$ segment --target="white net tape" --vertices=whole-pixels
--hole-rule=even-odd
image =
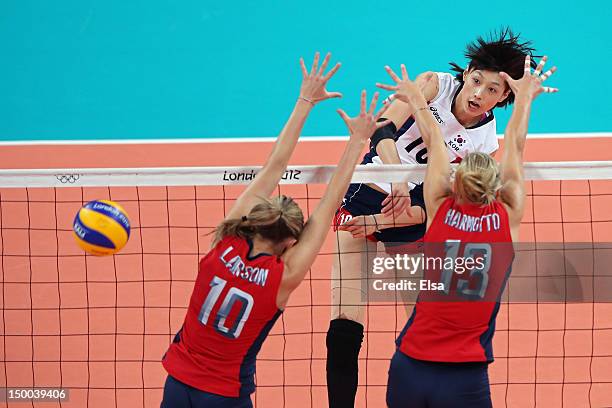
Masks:
[[[86,187],[109,186],[170,186],[239,185],[250,184],[262,166],[252,167],[190,167],[156,168],[100,168],[78,169],[34,169],[0,170],[0,188],[21,187]],[[576,162],[537,162],[525,164],[525,176],[527,180],[612,180],[612,161],[578,161]],[[425,171],[425,165],[392,165],[376,166],[358,165],[352,179],[354,183],[367,182],[408,182],[416,177],[423,178]],[[335,166],[289,166],[280,184],[326,184],[332,176]]]

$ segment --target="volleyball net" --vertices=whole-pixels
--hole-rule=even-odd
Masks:
[[[68,397],[56,402],[30,401],[24,406],[98,407],[159,407],[166,374],[160,360],[183,321],[196,275],[199,258],[209,250],[212,231],[247,184],[255,177],[259,167],[222,168],[88,169],[60,170],[0,170],[0,233],[2,325],[0,352],[0,387],[43,388],[59,387],[70,390]],[[494,342],[495,361],[489,369],[492,396],[495,407],[554,406],[612,407],[612,295],[609,291],[612,273],[612,195],[612,162],[574,162],[570,163],[527,163],[526,170],[527,202],[521,229],[521,242],[529,256],[516,263],[509,283],[510,295],[501,305]],[[336,236],[331,230],[311,270],[271,332],[257,359],[255,407],[319,407],[327,405],[325,378],[326,336],[330,315],[331,260],[337,255]],[[370,300],[366,308],[364,344],[361,351],[357,406],[384,407],[388,363],[395,349],[395,339],[411,311],[412,301],[397,297]],[[85,254],[74,242],[71,222],[84,202],[106,198],[120,203],[129,215],[132,228],[129,243],[115,256],[96,257]],[[307,215],[311,212],[323,194],[334,168],[330,166],[301,166],[287,168],[277,192],[293,197]],[[424,168],[405,166],[357,167],[353,182],[403,182]],[[6,402],[6,394],[0,405],[22,407],[24,403]],[[542,283],[542,277],[553,277],[554,282]],[[541,263],[553,253],[556,260]],[[520,286],[514,279],[527,278]]]

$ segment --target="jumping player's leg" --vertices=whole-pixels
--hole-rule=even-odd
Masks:
[[[363,322],[364,316],[363,298],[365,293],[365,288],[363,287],[364,269],[371,263],[371,259],[376,255],[376,243],[370,240],[362,238],[353,238],[349,232],[343,231],[337,231],[336,240],[338,254],[334,256],[332,267],[332,279],[331,284],[332,306],[331,315],[332,319],[348,319],[357,322]]]
[[[333,259],[331,288],[332,308],[330,326],[326,337],[327,353],[327,379],[329,408],[353,408],[358,382],[358,358],[363,338],[364,327],[362,323],[364,315],[362,300],[362,276],[364,265],[368,265],[366,255],[375,252],[375,243],[371,243],[365,238],[354,239],[351,234],[345,231],[337,231],[337,255]],[[351,217],[364,214],[376,213],[376,199],[371,198],[372,190],[361,184],[352,184],[349,188],[342,207],[338,211],[335,221],[336,226],[348,221]]]
[[[327,353],[327,379],[329,407],[336,408],[353,407],[358,383],[358,358],[363,338],[363,323],[364,315],[362,279],[363,268],[369,265],[368,257],[374,256],[376,249],[376,244],[366,239],[354,239],[350,233],[343,231],[338,231],[337,240],[338,255],[334,257],[332,269],[332,312],[330,326],[326,337]]]
[[[363,338],[363,328],[364,308],[362,300],[364,296],[363,278],[367,267],[372,264],[370,258],[376,256],[376,241],[389,242],[404,242],[421,239],[425,228],[414,226],[386,229],[368,238],[353,238],[351,234],[345,231],[337,231],[337,244],[338,256],[335,256],[332,272],[332,318],[326,339],[327,349],[327,379],[329,408],[353,407],[358,384],[358,358]],[[337,225],[347,221],[346,217],[380,213],[382,208],[381,204],[387,195],[362,184],[352,184],[345,197],[345,201],[336,218]],[[416,205],[424,205],[419,198],[415,197]]]

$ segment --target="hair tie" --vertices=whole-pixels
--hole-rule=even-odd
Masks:
[[[242,216],[242,218],[241,218],[243,222],[246,222],[248,218],[246,217],[248,216]]]

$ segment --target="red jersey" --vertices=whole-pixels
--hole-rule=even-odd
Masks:
[[[458,204],[451,196],[442,203],[424,237],[425,247],[425,266],[421,290],[411,317],[397,340],[399,350],[410,357],[421,360],[443,362],[493,362],[492,339],[495,327],[495,318],[499,309],[499,301],[509,275],[514,255],[507,211],[501,202],[496,201],[489,205]]]
[[[267,335],[282,312],[275,304],[283,273],[284,266],[279,257],[265,254],[250,257],[251,241],[232,236],[228,236],[221,240],[199,263],[199,270],[183,326],[163,358],[163,365],[169,374],[182,382],[200,390],[228,397],[236,397],[251,394],[255,388],[254,380],[256,357]]]

